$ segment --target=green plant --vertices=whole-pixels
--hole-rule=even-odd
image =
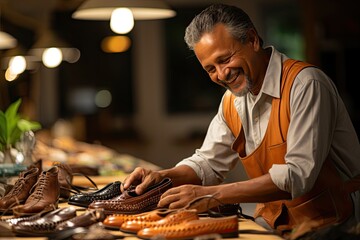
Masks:
[[[7,108],[5,112],[0,110],[0,150],[3,151],[15,145],[16,142],[20,140],[21,134],[27,131],[40,129],[41,127],[40,123],[34,121],[30,121],[23,118],[19,115],[18,110],[21,103],[21,98],[13,103]]]

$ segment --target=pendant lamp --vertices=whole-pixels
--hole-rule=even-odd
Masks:
[[[134,18],[134,20],[148,20],[163,19],[173,17],[176,15],[176,12],[169,7],[167,3],[163,0],[87,0],[72,14],[72,18],[76,19],[87,20],[110,20],[113,11],[118,8],[127,8],[131,10]]]

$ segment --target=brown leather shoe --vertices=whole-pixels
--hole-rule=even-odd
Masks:
[[[5,213],[12,213],[12,209],[11,208],[24,203],[30,195],[30,191],[33,186],[37,181],[39,174],[39,169],[37,168],[31,168],[31,169],[21,172],[18,178],[13,187],[4,197],[0,199],[0,212]]]
[[[44,216],[33,221],[22,221],[12,227],[17,236],[45,236],[46,234],[50,234],[54,232],[57,226],[61,223],[76,217],[76,208],[72,207],[63,208],[57,209],[48,213]]]
[[[138,214],[116,214],[108,215],[103,222],[103,224],[106,228],[119,230],[122,224],[127,221],[147,221],[147,222],[160,220],[161,219],[168,215],[169,213],[173,212],[172,210],[164,209],[156,209],[151,211]]]
[[[48,170],[41,173],[35,185],[33,186],[34,190],[23,205],[19,205],[13,208],[13,214],[16,216],[21,216],[32,215],[38,213],[42,211],[50,211],[56,209],[58,203],[60,192],[58,177],[59,168],[56,165]]]
[[[169,214],[165,217],[157,221],[147,221],[137,220],[127,221],[122,224],[120,228],[121,231],[128,233],[136,233],[140,230],[144,228],[155,227],[159,227],[170,226],[188,221],[200,219],[199,218],[195,209],[190,209],[192,210],[181,210],[173,212]]]
[[[170,178],[164,178],[161,182],[150,187],[141,195],[137,195],[135,191],[135,186],[129,189],[124,191],[121,195],[110,200],[98,200],[91,203],[88,207],[93,209],[100,208],[104,209],[105,215],[116,214],[136,214],[144,212],[153,210],[156,208],[161,196],[164,192],[172,187],[172,182]]]
[[[86,212],[71,219],[60,224],[56,227],[55,231],[58,232],[62,231],[79,227],[88,227],[92,225],[93,224],[104,221],[105,217],[105,215],[102,209],[90,209],[92,210],[87,210]]]
[[[220,234],[224,238],[238,238],[238,219],[236,215],[232,216],[215,218],[208,218],[189,221],[183,222],[182,223],[169,226],[165,226],[145,228],[137,232],[137,236],[144,239],[148,239],[155,238],[158,236],[165,239],[190,239],[198,236],[210,234]]]
[[[54,161],[53,166],[57,166],[59,169],[58,178],[60,186],[60,197],[66,199],[68,199],[70,196],[71,182],[72,184],[73,178],[73,174],[72,170],[69,165],[64,163],[55,162]]]

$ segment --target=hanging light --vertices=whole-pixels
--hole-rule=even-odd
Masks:
[[[134,25],[134,20],[133,15],[131,10],[127,8],[117,8],[112,12],[110,22],[110,26],[113,32],[120,34],[126,34],[130,32],[133,29]]]
[[[72,15],[73,19],[90,20],[110,20],[113,11],[118,8],[126,8],[130,9],[132,13],[135,20],[144,20],[161,19],[173,17],[176,15],[176,12],[167,5],[165,1],[159,0],[86,0]]]
[[[68,44],[58,37],[56,33],[50,29],[45,28],[40,34],[41,34],[39,38],[29,51],[31,55],[35,56],[39,60],[41,60],[46,67],[50,68],[54,68],[58,66],[62,61],[66,61],[72,63],[76,62],[80,57],[80,51],[76,48],[71,48]]]

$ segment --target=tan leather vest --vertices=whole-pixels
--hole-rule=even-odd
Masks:
[[[345,184],[340,177],[338,172],[333,165],[331,159],[328,158],[325,162],[314,186],[311,191],[300,197],[290,200],[282,200],[264,203],[258,203],[255,212],[254,217],[262,216],[264,219],[272,228],[282,230],[291,229],[302,222],[311,220],[317,222],[318,227],[326,226],[330,224],[343,222],[352,214],[353,208],[353,204],[349,192],[355,191],[358,187],[359,183]],[[303,62],[287,59],[283,64],[281,83],[281,97],[272,99],[272,108],[266,133],[259,147],[247,157],[245,154],[245,140],[239,116],[235,108],[233,103],[235,96],[228,91],[224,94],[223,109],[225,119],[229,127],[236,138],[231,148],[238,152],[241,161],[247,173],[249,178],[255,178],[267,173],[273,164],[285,164],[285,156],[287,148],[287,132],[290,120],[290,94],[292,83],[296,76],[302,69],[311,65]]]

